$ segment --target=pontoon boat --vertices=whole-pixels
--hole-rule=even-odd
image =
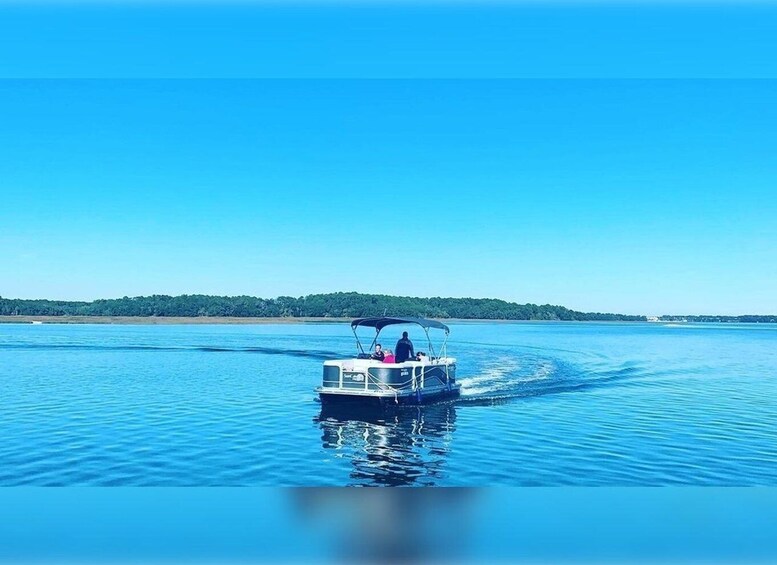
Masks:
[[[316,389],[323,403],[353,403],[363,405],[376,405],[423,404],[458,397],[461,387],[455,381],[456,359],[447,356],[448,326],[436,321],[420,318],[390,317],[357,318],[350,324],[356,340],[358,354],[354,358],[324,361],[322,386]],[[357,331],[361,327],[374,328],[376,333],[369,350],[373,350],[384,327],[401,324],[413,324],[422,327],[427,338],[428,354],[420,360],[411,359],[400,363],[387,363],[372,358],[371,353],[365,352]],[[429,332],[430,328],[443,330],[445,338],[436,354]]]

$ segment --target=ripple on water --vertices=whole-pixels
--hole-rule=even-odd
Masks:
[[[0,483],[4,485],[495,485],[662,485],[667,484],[776,485],[777,383],[774,378],[777,362],[776,332],[712,327],[663,328],[644,324],[468,324],[454,326],[450,352],[457,357],[462,396],[457,402],[419,408],[400,408],[389,414],[336,414],[324,412],[312,392],[320,378],[322,360],[351,353],[352,345],[338,325],[142,327],[134,326],[0,326]]]

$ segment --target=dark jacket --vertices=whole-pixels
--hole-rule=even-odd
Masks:
[[[401,363],[411,358],[415,357],[414,347],[411,341],[406,338],[401,338],[397,343],[395,349],[395,355],[397,363]]]
[[[381,350],[380,352],[373,352],[371,355],[371,359],[376,360],[383,361],[385,357],[385,353]]]

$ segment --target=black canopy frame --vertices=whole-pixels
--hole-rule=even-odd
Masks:
[[[429,334],[429,328],[444,330],[445,338],[440,351],[442,357],[447,353],[447,341],[450,331],[448,326],[438,321],[424,318],[404,317],[384,317],[359,318],[352,321],[351,327],[357,342],[357,346],[362,355],[367,355],[363,347],[357,332],[357,327],[375,327],[376,333],[369,350],[373,350],[381,332],[385,327],[395,325],[404,325],[411,324],[418,325],[424,330],[427,340],[430,356],[435,357],[434,347]]]

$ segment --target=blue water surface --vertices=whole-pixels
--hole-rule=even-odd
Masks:
[[[0,485],[771,485],[777,485],[777,325],[607,323],[453,323],[449,352],[457,358],[463,397],[456,402],[396,411],[385,415],[323,414],[313,389],[320,383],[322,361],[353,354],[353,338],[347,324],[209,325],[0,325]],[[420,342],[423,334],[411,328],[411,336]],[[388,328],[385,344],[396,338]]]

